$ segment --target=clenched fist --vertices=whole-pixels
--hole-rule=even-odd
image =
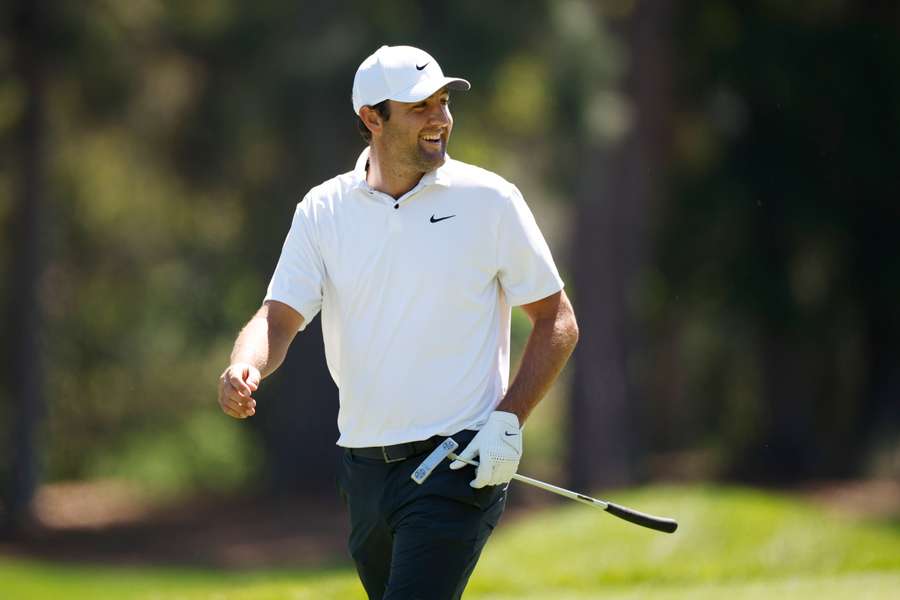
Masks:
[[[218,403],[226,414],[235,418],[242,419],[254,415],[256,403],[251,394],[258,389],[261,378],[259,370],[250,364],[244,363],[236,363],[229,366],[223,373],[219,379],[218,392]]]

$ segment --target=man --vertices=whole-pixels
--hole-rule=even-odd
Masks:
[[[361,64],[354,79],[352,101],[367,144],[354,170],[314,187],[299,204],[262,307],[239,334],[230,362],[219,381],[219,403],[226,414],[239,419],[255,415],[254,393],[263,378],[278,368],[294,335],[321,311],[327,364],[340,392],[339,443],[345,450],[338,483],[351,517],[350,551],[369,599],[459,599],[481,551],[505,506],[505,488],[517,468],[522,450],[521,426],[560,372],[577,342],[577,324],[548,248],[518,189],[497,175],[451,159],[445,154],[453,123],[449,108],[449,90],[469,90],[467,80],[445,77],[435,58],[417,48],[383,46]],[[480,465],[474,473],[461,462],[443,463],[420,487],[409,478],[422,459],[449,435],[460,444],[462,458],[478,458]],[[516,377],[508,387],[510,306],[520,305],[534,324]]]

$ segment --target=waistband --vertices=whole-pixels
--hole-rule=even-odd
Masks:
[[[433,450],[449,437],[453,437],[460,445],[461,450],[477,432],[472,430],[463,430],[451,436],[436,435],[424,440],[386,446],[355,448],[345,448],[346,452],[352,455],[370,459],[376,459],[388,463],[400,462],[414,456],[425,454]]]

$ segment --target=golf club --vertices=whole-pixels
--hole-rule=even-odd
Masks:
[[[518,481],[603,510],[619,518],[640,526],[666,533],[674,533],[679,525],[674,519],[646,514],[614,503],[594,498],[553,485],[522,475],[514,474],[512,478]],[[452,438],[448,438],[429,455],[414,472],[411,477],[417,484],[421,484],[444,459],[458,460],[475,467],[479,465],[477,461],[462,459],[452,451],[459,446]]]

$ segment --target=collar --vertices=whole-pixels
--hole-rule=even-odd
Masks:
[[[440,167],[424,174],[419,182],[414,189],[419,189],[434,184],[445,186],[451,186],[451,180],[448,167],[451,157],[447,153],[445,163]],[[353,188],[358,188],[369,189],[370,187],[366,181],[367,170],[369,155],[369,146],[366,146],[362,151],[357,159],[353,170],[354,180]]]

